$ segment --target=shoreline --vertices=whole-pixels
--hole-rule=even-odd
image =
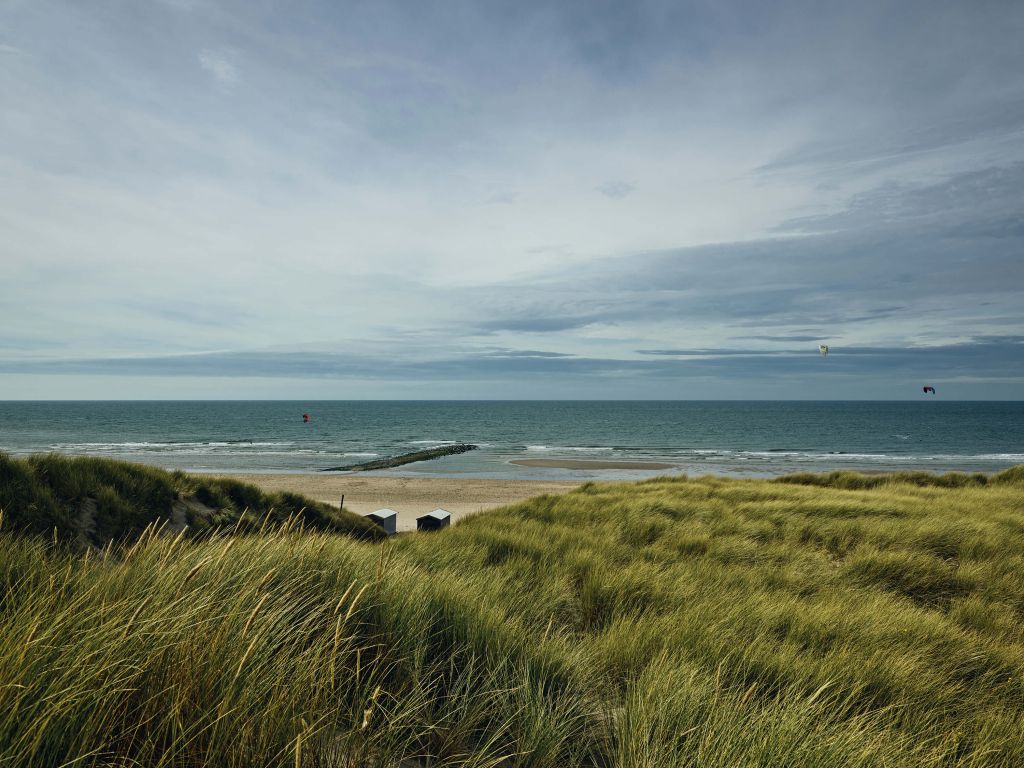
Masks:
[[[215,473],[216,477],[224,477],[255,485],[265,492],[295,492],[316,500],[335,505],[345,496],[344,508],[362,516],[381,508],[390,508],[398,512],[398,532],[416,530],[416,517],[441,507],[451,513],[453,522],[469,515],[519,502],[539,495],[566,493],[582,485],[584,481],[505,479],[498,480],[431,477],[386,476],[361,474],[285,473],[273,474]]]
[[[678,464],[648,461],[616,460],[557,459],[510,459],[509,464],[526,467],[539,468],[592,470],[609,469],[636,470],[663,470],[680,468]]]

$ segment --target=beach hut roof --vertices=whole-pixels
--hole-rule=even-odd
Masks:
[[[379,518],[385,518],[394,516],[398,515],[396,511],[388,508],[383,508],[378,510],[377,510],[371,514]]]
[[[439,520],[444,519],[450,517],[450,513],[448,511],[441,508],[438,508],[421,517],[431,517]]]

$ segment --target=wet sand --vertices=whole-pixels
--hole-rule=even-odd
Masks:
[[[337,505],[344,493],[346,509],[363,515],[385,506],[398,512],[398,530],[415,530],[415,518],[439,507],[449,510],[454,521],[469,514],[506,505],[539,495],[566,493],[582,483],[571,481],[500,480],[444,478],[423,478],[312,474],[245,475],[223,475],[255,485],[268,492],[286,491],[299,493],[313,499]]]
[[[508,462],[515,465],[538,468],[544,468],[592,470],[610,469],[659,470],[676,468],[677,465],[657,462],[629,461],[554,459],[518,459]]]

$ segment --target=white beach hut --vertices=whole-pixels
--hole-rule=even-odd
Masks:
[[[387,508],[383,508],[371,513],[366,516],[379,526],[390,536],[395,534],[397,530],[397,511]]]
[[[436,530],[446,527],[450,525],[451,515],[449,512],[441,508],[437,508],[431,512],[417,518],[417,531],[425,531]]]

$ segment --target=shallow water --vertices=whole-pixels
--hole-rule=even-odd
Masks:
[[[910,402],[556,401],[387,402],[383,401],[282,402],[0,402],[0,449],[16,455],[45,451],[112,457],[195,471],[268,472],[306,472],[453,442],[472,442],[482,446],[478,451],[387,471],[378,474],[528,478],[636,478],[677,473],[770,476],[798,471],[911,469],[993,471],[1024,462],[1024,402],[948,402],[930,398]],[[553,458],[662,461],[675,465],[674,470],[572,470],[516,466],[507,462],[524,458]],[[306,411],[313,416],[308,424],[301,419]]]

